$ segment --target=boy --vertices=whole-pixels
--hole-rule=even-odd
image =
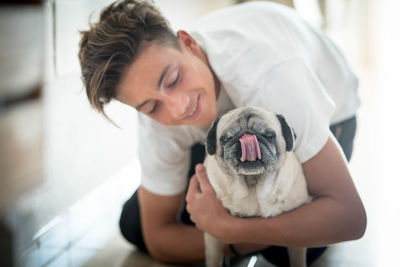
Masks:
[[[292,10],[277,4],[259,2],[239,5],[218,11],[204,17],[190,34],[182,30],[175,33],[170,29],[166,20],[152,4],[144,1],[129,0],[114,4],[103,10],[99,22],[91,26],[89,31],[83,32],[79,56],[87,94],[91,105],[104,114],[104,105],[114,99],[139,110],[139,155],[142,168],[141,184],[138,190],[124,206],[120,219],[121,232],[129,241],[161,261],[173,263],[191,263],[204,260],[203,230],[225,242],[227,254],[260,251],[273,263],[283,266],[288,262],[283,246],[315,247],[359,238],[364,234],[366,223],[365,211],[353,182],[337,138],[347,158],[350,159],[355,129],[355,115],[359,102],[357,95],[357,80],[340,53],[325,35],[300,20]],[[207,129],[218,115],[236,107],[248,105],[260,106],[284,115],[297,134],[295,153],[301,162],[306,176],[308,189],[313,201],[291,212],[272,218],[239,218],[231,216],[221,205],[209,183],[202,165],[198,164],[186,194],[190,163],[201,162],[205,152],[194,144],[203,142]],[[308,258],[310,264],[324,249],[311,249]]]

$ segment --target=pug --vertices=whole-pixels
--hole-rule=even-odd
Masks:
[[[240,107],[229,112],[214,121],[207,134],[206,143],[207,156],[204,163],[209,180],[222,204],[233,215],[243,217],[271,217],[294,209],[307,202],[309,198],[304,174],[301,165],[293,151],[296,136],[293,130],[283,117],[265,109],[257,107]],[[222,266],[223,256],[223,243],[205,232],[206,260],[206,267]],[[289,248],[290,266],[306,266],[306,248]]]

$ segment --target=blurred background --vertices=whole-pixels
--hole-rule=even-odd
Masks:
[[[127,244],[118,233],[118,217],[123,203],[139,186],[140,167],[137,162],[136,143],[136,116],[135,111],[117,102],[112,102],[105,110],[120,128],[114,126],[90,108],[80,77],[80,69],[77,55],[80,36],[79,31],[88,29],[88,21],[97,21],[100,10],[113,1],[105,0],[0,1],[0,266],[167,266],[156,262]],[[400,219],[399,211],[400,177],[398,169],[399,149],[400,81],[400,2],[396,0],[283,0],[277,1],[292,7],[307,21],[326,32],[339,47],[358,73],[360,80],[360,96],[363,104],[358,115],[359,123],[354,152],[350,167],[357,187],[366,207],[368,215],[368,227],[365,236],[360,240],[333,245],[314,266],[396,266]],[[224,0],[155,0],[156,4],[170,21],[174,29],[190,29],[196,18],[210,11],[244,1]],[[270,266],[259,258],[250,262],[244,261],[237,266]]]

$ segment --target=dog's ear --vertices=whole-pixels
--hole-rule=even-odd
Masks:
[[[212,155],[216,153],[217,138],[216,133],[217,135],[217,126],[220,119],[220,117],[217,117],[215,121],[214,121],[209,129],[207,134],[206,145],[206,150],[209,155]]]
[[[292,127],[288,124],[283,116],[278,114],[277,117],[280,122],[281,126],[282,134],[285,140],[286,144],[286,149],[287,151],[291,151],[293,149],[296,138],[296,135]]]

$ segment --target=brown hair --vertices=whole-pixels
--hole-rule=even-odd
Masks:
[[[82,73],[82,78],[90,104],[107,118],[108,118],[104,111],[104,104],[109,103],[116,95],[116,87],[120,81],[125,69],[137,58],[142,49],[152,42],[162,45],[166,44],[180,49],[178,39],[170,27],[168,22],[154,5],[153,2],[136,0],[127,0],[120,2],[116,2],[102,10],[99,22],[90,25],[90,30],[81,32],[79,57]]]

